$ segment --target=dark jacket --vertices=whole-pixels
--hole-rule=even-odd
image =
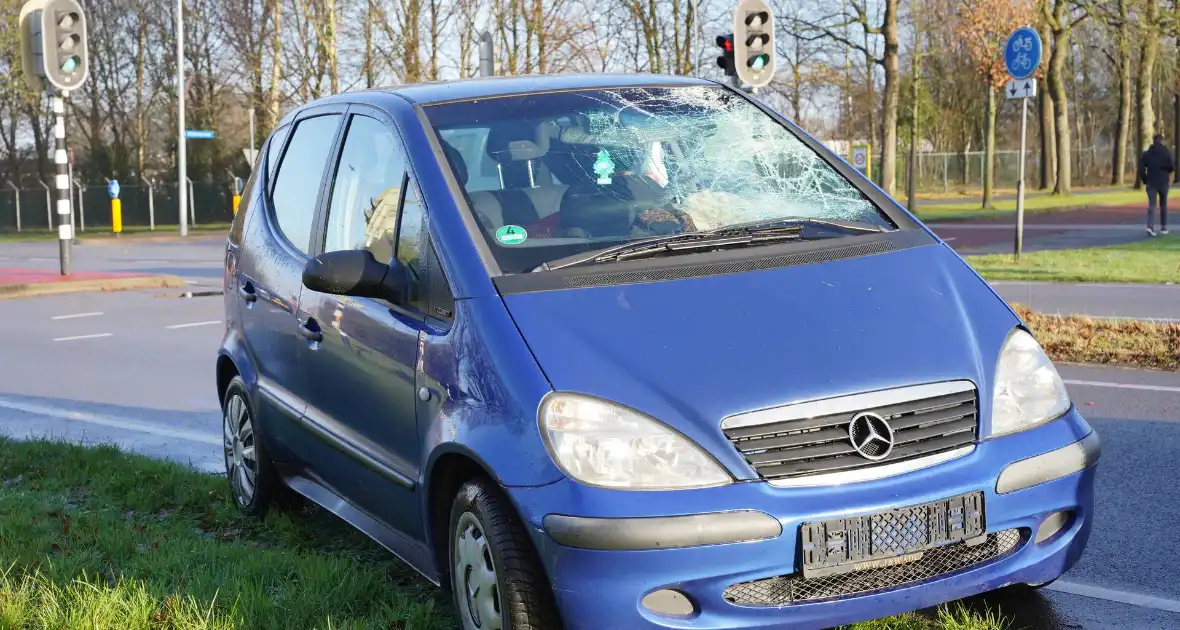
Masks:
[[[1174,172],[1175,168],[1172,154],[1166,146],[1153,143],[1140,159],[1139,172],[1141,180],[1148,186],[1161,189],[1167,189],[1170,182],[1170,174]]]

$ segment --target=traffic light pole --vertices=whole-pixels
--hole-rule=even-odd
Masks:
[[[55,187],[57,191],[57,224],[59,241],[60,271],[62,276],[71,274],[71,262],[73,231],[69,173],[69,163],[65,135],[65,99],[68,95],[67,91],[63,90],[52,95],[52,107],[56,118],[54,128],[55,146],[53,158],[56,165]]]

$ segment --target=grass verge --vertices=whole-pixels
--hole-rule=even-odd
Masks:
[[[1050,250],[1024,253],[1018,265],[1011,254],[1000,254],[967,256],[966,260],[988,280],[1020,280],[1074,282],[1155,283],[1180,282],[1180,235],[1173,234],[1117,245],[1067,250]]]
[[[1035,312],[1020,304],[1013,304],[1014,309],[1034,333],[1051,359],[1061,362],[1099,364],[1176,371],[1180,371],[1180,324],[1098,319],[1082,316],[1048,315]]]
[[[456,627],[450,605],[436,589],[371,541],[325,512],[310,507],[297,514],[275,511],[262,523],[240,516],[229,498],[222,477],[199,474],[177,464],[126,454],[111,446],[87,447],[47,441],[18,442],[0,438],[0,556],[0,629],[176,630],[302,628],[446,629]],[[925,614],[908,614],[851,626],[852,630],[998,630],[1006,626],[999,617],[956,606]]]
[[[1098,208],[1120,206],[1138,203],[1146,204],[1145,192],[1131,190],[1120,190],[1093,194],[1060,196],[1046,195],[1028,196],[1025,200],[1025,213],[1037,213],[1072,210],[1093,207]],[[1008,199],[994,202],[992,209],[982,209],[978,204],[960,203],[925,203],[918,206],[918,217],[924,221],[935,221],[953,219],[972,219],[1007,216],[1015,213],[1017,201]]]
[[[107,228],[93,228],[85,232],[75,232],[75,238],[80,241],[113,239],[117,238],[125,239],[161,237],[179,237],[179,228],[175,225],[158,225],[154,231],[146,226],[125,226],[121,235],[117,236]],[[0,232],[0,242],[33,242],[53,240],[58,240],[58,234],[56,230],[35,229],[18,232]],[[189,227],[189,235],[219,235],[227,233],[231,226],[227,222]]]

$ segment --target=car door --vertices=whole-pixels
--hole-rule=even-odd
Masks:
[[[241,302],[240,310],[244,337],[254,360],[258,376],[257,412],[278,457],[285,460],[293,453],[303,410],[304,374],[296,365],[296,352],[303,343],[295,314],[302,287],[302,273],[310,250],[319,187],[328,159],[324,146],[334,144],[343,118],[343,108],[313,109],[273,134],[267,149],[267,180],[249,223],[239,265],[236,292]]]
[[[327,295],[304,288],[298,315],[302,327],[318,332],[319,338],[303,345],[301,361],[309,385],[304,423],[323,440],[315,460],[315,474],[352,504],[413,539],[421,539],[422,523],[415,497],[419,455],[415,412],[416,400],[415,377],[419,333],[424,323],[420,299],[414,290],[404,304],[392,304],[381,299]],[[329,184],[330,192],[323,229],[321,250],[367,249],[382,263],[398,257],[412,273],[417,273],[417,239],[425,216],[408,174],[405,150],[392,122],[377,110],[352,106],[347,128]]]

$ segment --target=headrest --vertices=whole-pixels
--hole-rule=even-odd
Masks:
[[[454,147],[445,141],[441,141],[442,148],[445,156],[451,167],[460,186],[466,186],[469,177],[467,167],[464,159],[461,153]]]
[[[550,131],[545,125],[534,125],[526,123],[514,125],[504,125],[493,127],[489,132],[487,140],[487,153],[494,160],[500,163],[537,159],[542,157],[549,151]]]

